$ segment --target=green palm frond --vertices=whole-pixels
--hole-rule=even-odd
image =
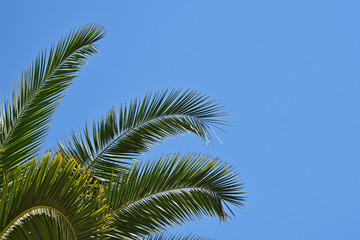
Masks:
[[[131,160],[135,158],[163,140],[187,133],[194,133],[208,143],[212,142],[211,131],[211,127],[216,127],[227,123],[217,118],[226,115],[223,111],[222,107],[205,95],[196,91],[191,91],[173,90],[169,92],[165,91],[147,95],[142,101],[137,99],[131,102],[127,105],[121,106],[119,115],[117,116],[114,109],[109,112],[105,117],[94,123],[92,133],[86,126],[82,133],[77,134],[73,133],[71,137],[64,140],[64,144],[59,144],[59,151],[68,156],[75,158],[93,169],[98,176],[106,177],[108,175],[121,172]]]
[[[64,239],[71,240],[76,239],[71,229],[65,219],[59,214],[57,212],[50,209],[43,208],[39,208],[29,212],[17,220],[15,224],[0,238],[0,240],[4,240],[39,239],[66,240]]]
[[[144,236],[154,233],[158,233],[172,226],[181,225],[186,222],[201,218],[203,215],[217,217],[222,221],[228,221],[230,217],[226,210],[231,211],[228,205],[229,203],[239,207],[243,206],[244,198],[244,193],[242,190],[242,184],[239,179],[233,168],[223,163],[216,159],[205,156],[188,154],[182,155],[169,155],[162,157],[157,161],[137,164],[133,170],[110,182],[107,187],[107,200],[114,218],[113,226],[117,229],[111,234],[120,238],[118,239],[134,236]]]
[[[41,236],[45,239],[56,239],[57,235],[61,239],[104,239],[105,235],[108,230],[110,217],[105,213],[108,207],[103,197],[104,191],[93,179],[90,172],[80,167],[73,161],[64,161],[61,156],[51,156],[51,154],[47,154],[39,161],[35,159],[16,169],[10,179],[6,173],[4,176],[4,183],[0,192],[0,239],[42,239],[35,236]],[[53,236],[50,238],[45,238],[48,236]]]
[[[213,239],[201,236],[197,236],[192,234],[173,234],[165,233],[167,234],[154,235],[146,237],[142,240],[213,240]]]
[[[0,169],[11,169],[20,163],[37,153],[43,142],[50,126],[50,122],[54,114],[65,91],[69,86],[74,78],[76,73],[80,70],[80,66],[85,64],[87,59],[93,54],[98,52],[97,47],[94,43],[103,37],[104,33],[102,28],[96,25],[87,25],[71,33],[62,39],[56,46],[52,46],[49,51],[43,51],[36,59],[30,68],[24,72],[10,94],[4,101],[0,107],[0,123],[1,127],[0,140]]]
[[[222,222],[229,221],[232,213],[230,206],[242,207],[245,199],[242,184],[237,174],[232,167],[215,158],[196,154],[177,154],[164,156],[154,161],[138,162],[140,156],[164,140],[188,133],[194,133],[208,144],[212,143],[214,134],[212,127],[218,128],[228,123],[219,118],[227,114],[219,104],[199,91],[181,90],[167,90],[146,95],[143,99],[136,99],[128,104],[121,105],[118,113],[113,109],[104,117],[93,123],[92,129],[87,126],[78,133],[74,133],[57,146],[56,154],[47,153],[41,159],[37,157],[50,127],[51,121],[65,91],[72,83],[81,67],[91,55],[98,52],[97,41],[105,36],[103,29],[97,25],[88,25],[72,32],[47,51],[42,52],[14,86],[8,97],[0,104],[0,240],[45,239],[59,240],[66,239],[105,239],[172,240],[210,240],[200,236],[163,233],[169,228],[206,216],[217,217]]]

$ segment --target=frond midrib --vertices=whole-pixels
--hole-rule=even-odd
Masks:
[[[128,129],[122,133],[112,141],[93,159],[91,164],[88,166],[86,170],[88,170],[93,166],[96,161],[100,159],[101,155],[120,139],[128,134],[129,132],[139,128],[144,125],[148,124],[154,121],[168,118],[175,117],[186,117],[193,118],[199,120],[200,118],[195,117],[188,114],[168,114],[170,115],[161,116],[152,118],[147,121],[140,123]]]
[[[203,187],[179,187],[175,188],[172,188],[155,192],[141,197],[131,201],[123,205],[115,210],[111,211],[110,214],[113,215],[118,212],[121,211],[130,205],[134,204],[139,201],[164,193],[169,193],[174,192],[180,190],[184,191],[185,190],[199,190],[203,192],[208,192],[218,196],[218,194],[211,190]]]
[[[62,212],[52,206],[40,205],[28,209],[17,215],[4,229],[0,234],[0,240],[2,237],[11,226],[18,220],[23,216],[28,213],[37,209],[43,209],[41,208],[49,209],[54,211],[64,218],[68,224],[72,232],[75,239],[76,240],[77,240],[77,237],[73,226],[70,221]]]

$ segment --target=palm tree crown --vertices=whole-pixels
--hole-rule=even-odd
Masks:
[[[207,143],[212,143],[212,128],[226,124],[220,117],[226,115],[222,107],[201,92],[186,90],[167,90],[154,93],[120,106],[119,110],[111,109],[107,115],[94,122],[92,127],[85,126],[82,131],[65,138],[50,152],[40,155],[55,112],[67,88],[71,85],[79,70],[94,53],[98,53],[97,41],[105,36],[102,27],[92,24],[73,31],[49,49],[39,55],[28,70],[24,71],[10,94],[1,104],[0,117],[0,239],[146,239],[150,240],[171,239],[205,240],[207,238],[190,235],[178,235],[165,232],[170,228],[204,216],[212,216],[226,222],[232,213],[229,204],[239,207],[243,206],[244,196],[242,184],[233,168],[216,158],[200,154],[168,154],[147,162],[140,161],[139,157],[164,140],[188,133],[195,134]]]

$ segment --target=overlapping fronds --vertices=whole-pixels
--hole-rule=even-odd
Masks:
[[[154,235],[143,238],[143,240],[213,240],[213,239],[201,236],[197,236],[192,234],[173,234],[165,233],[167,234]]]
[[[50,154],[47,154],[39,161],[35,159],[16,169],[10,179],[6,173],[4,176],[4,183],[0,193],[0,239],[79,239],[106,239],[105,235],[108,230],[110,218],[106,213],[108,207],[103,197],[104,191],[93,179],[90,172],[85,170],[77,165],[74,161],[65,161],[59,156],[52,157]]]
[[[200,92],[187,90],[164,91],[146,95],[142,100],[137,99],[121,106],[118,113],[113,109],[104,117],[95,122],[90,130],[87,126],[78,134],[74,133],[59,144],[54,155],[48,153],[41,159],[36,158],[50,126],[50,122],[66,90],[72,83],[76,73],[91,55],[98,52],[96,42],[104,36],[103,29],[96,25],[88,25],[68,34],[56,45],[39,55],[28,70],[24,72],[8,97],[0,104],[0,240],[45,239],[59,240],[68,239],[116,239],[161,240],[209,240],[200,236],[162,233],[169,228],[206,216],[216,217],[223,221],[228,221],[232,212],[228,204],[241,207],[244,201],[244,194],[242,184],[233,168],[217,159],[197,154],[173,155],[164,156],[155,161],[141,162],[136,161],[139,157],[161,141],[187,133],[194,133],[207,143],[211,143],[213,137],[212,128],[226,124],[220,117],[227,115],[219,104]]]
[[[147,95],[142,101],[137,99],[120,107],[120,112],[117,117],[114,109],[109,112],[105,117],[94,123],[92,131],[86,126],[84,130],[77,134],[73,133],[71,137],[64,140],[64,144],[59,144],[59,151],[70,158],[73,157],[92,168],[98,176],[109,178],[109,175],[116,174],[122,171],[132,159],[136,158],[141,154],[147,151],[162,140],[170,138],[186,133],[194,133],[208,143],[212,141],[211,126],[217,127],[225,122],[217,118],[227,114],[222,111],[222,107],[205,95],[196,91],[191,91],[173,90],[169,92],[165,91]]]
[[[205,215],[217,217],[222,221],[228,221],[230,217],[226,210],[231,211],[228,205],[243,206],[244,194],[241,183],[233,168],[216,159],[205,156],[188,154],[184,155],[165,155],[158,160],[135,165],[133,170],[110,182],[107,187],[107,200],[115,221],[113,225],[115,229],[112,235],[119,238],[140,239],[144,236],[154,233],[159,233],[169,227],[180,225],[186,222],[200,218]]]
[[[61,40],[56,46],[52,46],[48,51],[43,51],[36,59],[28,70],[24,71],[21,77],[9,95],[0,106],[0,123],[1,127],[0,134],[0,170],[5,169],[12,169],[20,163],[37,153],[43,142],[50,126],[50,122],[64,92],[69,86],[74,78],[76,73],[80,70],[80,66],[85,64],[87,59],[93,54],[98,52],[95,42],[102,38],[104,35],[103,29],[96,25],[88,25],[72,32]]]

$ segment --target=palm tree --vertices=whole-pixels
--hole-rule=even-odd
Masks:
[[[72,83],[81,67],[92,54],[98,53],[97,41],[104,37],[104,30],[99,25],[88,25],[70,33],[47,51],[43,51],[36,59],[28,70],[24,71],[8,97],[2,102],[0,116],[0,239],[146,239],[150,240],[171,239],[181,239],[198,240],[207,238],[190,235],[180,235],[165,233],[170,228],[204,216],[214,216],[225,222],[229,220],[232,213],[229,204],[239,207],[243,205],[244,195],[238,175],[233,168],[216,158],[199,154],[174,154],[164,155],[151,161],[141,161],[139,157],[164,140],[192,132],[209,144],[212,140],[211,127],[218,127],[226,123],[218,118],[225,115],[222,107],[205,95],[197,91],[183,90],[161,91],[133,101],[120,107],[119,111],[112,110],[104,117],[94,122],[92,129],[87,126],[81,131],[65,138],[51,152],[41,153],[53,116],[66,90]]]

